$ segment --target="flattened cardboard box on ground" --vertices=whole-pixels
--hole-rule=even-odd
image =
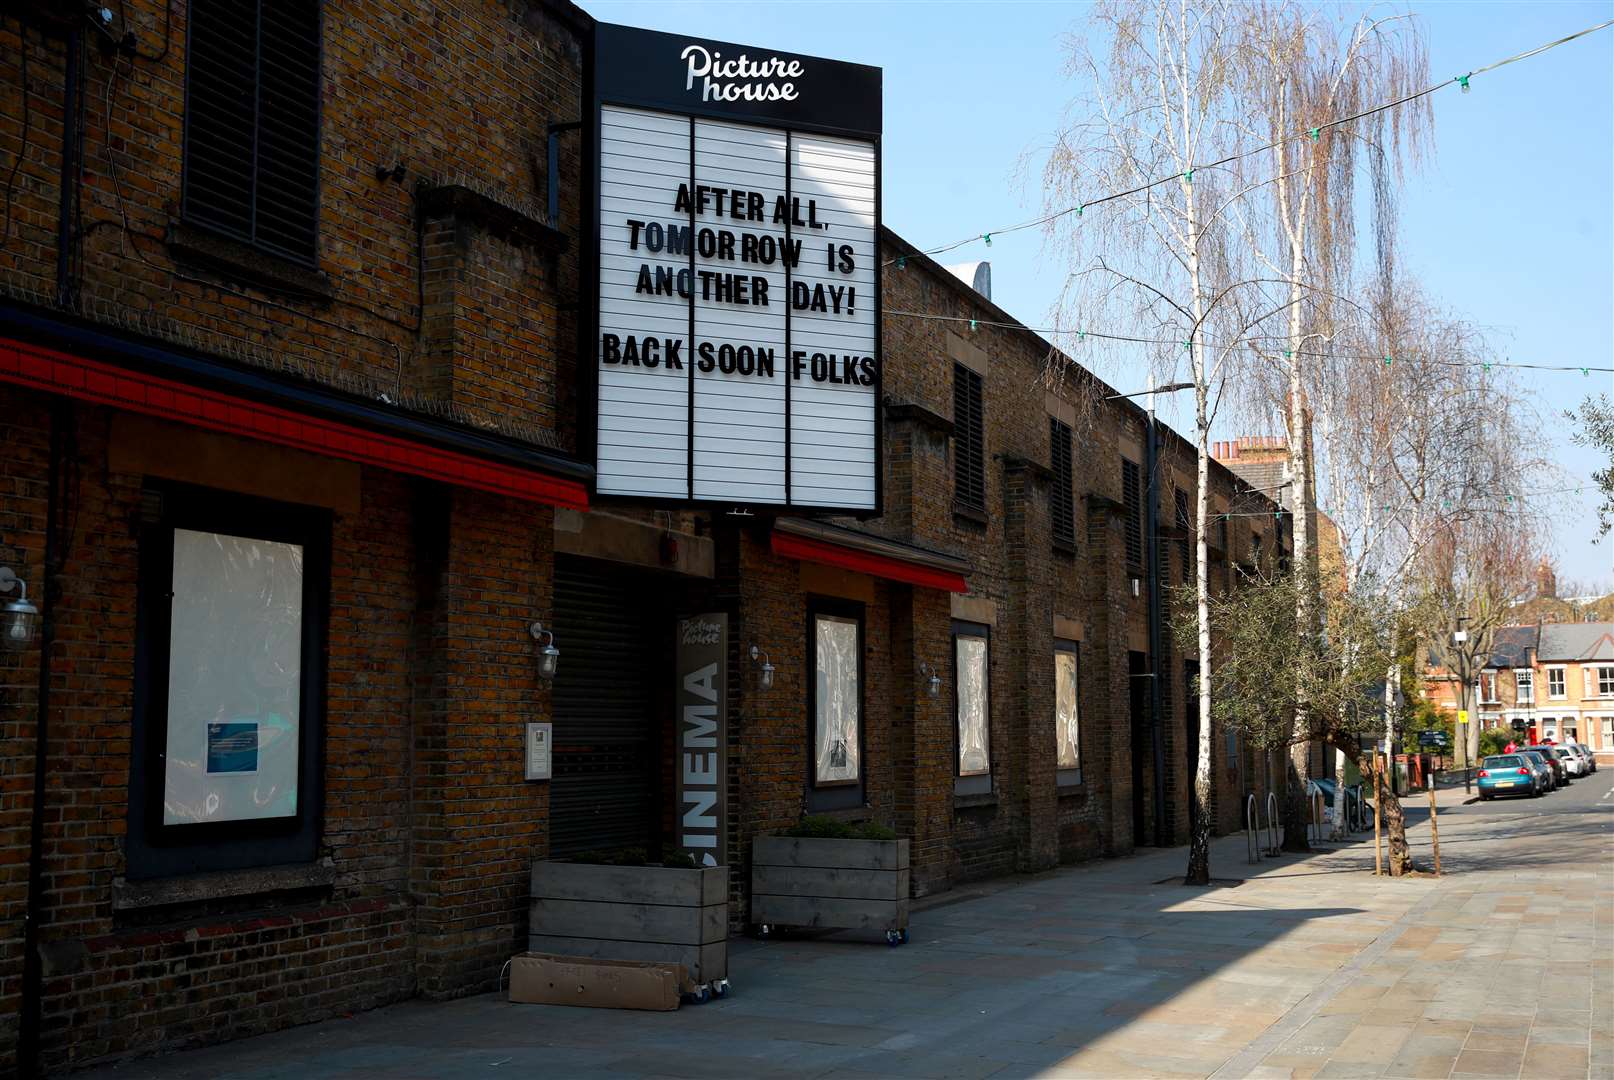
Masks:
[[[551,1004],[603,1008],[669,1011],[679,1008],[681,990],[688,978],[683,965],[570,957],[531,952],[512,958],[508,1000],[513,1003]]]

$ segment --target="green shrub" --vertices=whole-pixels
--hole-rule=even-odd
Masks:
[[[673,850],[664,854],[661,865],[667,868],[697,869],[698,865],[692,855],[682,850]]]
[[[893,830],[876,822],[866,822],[855,826],[828,815],[807,815],[795,826],[783,832],[784,836],[806,838],[885,840],[895,840],[898,836]]]

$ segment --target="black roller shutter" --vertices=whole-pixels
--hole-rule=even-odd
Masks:
[[[550,811],[551,854],[629,847],[651,847],[656,824],[656,679],[663,666],[655,661],[672,634],[650,579],[618,564],[558,557],[555,566],[554,630],[562,653],[554,685],[554,766]]]

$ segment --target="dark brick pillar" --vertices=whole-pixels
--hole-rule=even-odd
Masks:
[[[418,668],[413,777],[415,790],[410,884],[416,903],[418,982],[423,996],[446,997],[492,989],[503,961],[526,944],[530,863],[547,851],[548,785],[524,781],[524,724],[550,718],[550,694],[537,680],[535,648],[527,628],[536,617],[548,620],[552,591],[552,514],[547,509],[457,490],[420,506],[421,515],[443,515]]]

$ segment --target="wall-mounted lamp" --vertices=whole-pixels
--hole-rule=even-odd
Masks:
[[[937,670],[927,663],[921,663],[919,669],[921,676],[925,678],[925,683],[928,696],[935,698],[939,696],[941,684],[941,679]]]
[[[759,688],[764,691],[770,690],[774,687],[775,667],[771,663],[771,658],[766,651],[753,644],[750,649],[750,657],[755,663],[760,657],[761,662],[758,679]]]
[[[27,600],[26,584],[8,567],[0,567],[0,593],[9,593],[14,586],[19,592],[19,598],[5,603],[3,608],[4,624],[4,645],[9,648],[23,648],[32,640],[40,615],[38,609]]]
[[[530,632],[535,641],[541,642],[538,652],[538,676],[547,681],[554,680],[558,665],[559,650],[554,644],[554,634],[544,628],[542,622],[536,621],[530,625]]]

